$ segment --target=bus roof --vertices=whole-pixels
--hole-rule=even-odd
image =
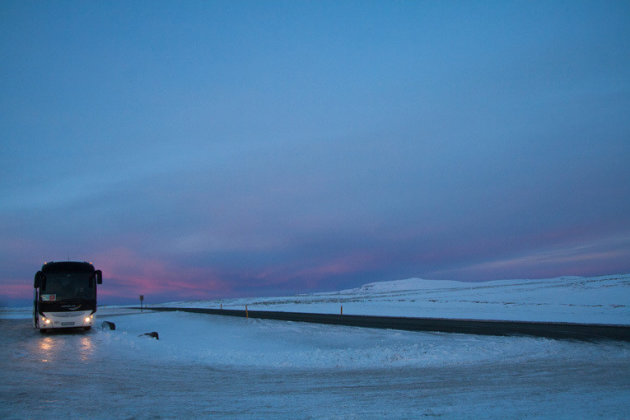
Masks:
[[[48,262],[43,265],[41,271],[45,273],[56,272],[94,272],[95,270],[91,263],[85,262],[65,261],[67,262]]]

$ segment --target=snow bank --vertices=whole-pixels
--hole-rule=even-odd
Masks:
[[[13,307],[15,308],[0,307],[0,319],[28,319],[32,318],[32,313],[33,309],[31,305],[31,307]]]
[[[457,334],[409,332],[238,318],[174,312],[164,313],[143,312],[132,315],[100,317],[117,323],[117,330],[96,330],[92,336],[95,346],[112,358],[123,360],[141,359],[158,363],[175,363],[194,364],[228,368],[375,369],[406,367],[439,367],[478,363],[491,363],[499,360],[517,362],[550,358],[563,354],[567,357],[605,357],[630,358],[630,345],[580,343],[524,337],[492,337]],[[159,340],[152,339],[141,334],[152,331],[159,331]]]

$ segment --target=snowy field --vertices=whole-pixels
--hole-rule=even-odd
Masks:
[[[163,306],[180,306],[218,308],[222,305],[224,309],[243,309],[246,304],[250,310],[268,310],[325,313],[339,313],[343,305],[343,314],[479,319],[574,322],[630,325],[630,274],[593,277],[566,277],[531,280],[506,280],[470,283],[454,281],[411,279],[367,284],[359,288],[335,292],[272,298],[255,298],[203,301],[194,301],[170,303]]]
[[[98,319],[116,322],[116,331],[96,329],[86,333],[56,333],[43,335],[31,328],[28,310],[5,310],[0,321],[0,369],[4,376],[0,384],[0,418],[353,418],[596,418],[630,418],[630,343],[562,341],[527,337],[492,337],[457,334],[404,332],[182,313],[140,312],[127,308],[101,307]],[[351,291],[284,298],[222,301],[225,306],[246,304],[255,309],[331,311],[343,303],[345,312],[368,313],[389,308],[389,314],[428,316],[424,311],[442,309],[438,316],[500,318],[500,306],[511,319],[527,318],[527,308],[572,319],[628,324],[627,307],[630,275],[583,279],[554,279],[528,284],[524,281],[491,282],[473,285],[412,280],[373,284]],[[141,334],[157,330],[159,341]],[[190,306],[213,305],[218,302],[193,302]],[[457,305],[465,302],[462,312],[456,313]]]

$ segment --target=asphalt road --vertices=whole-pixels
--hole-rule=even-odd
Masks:
[[[198,308],[152,307],[144,310],[161,311],[178,311],[207,314],[265,319],[374,328],[414,331],[429,331],[485,335],[510,336],[531,336],[558,339],[567,339],[593,341],[598,340],[613,340],[630,342],[630,326],[620,325],[590,324],[551,322],[537,322],[486,320],[398,317],[305,313],[293,312],[237,310]]]

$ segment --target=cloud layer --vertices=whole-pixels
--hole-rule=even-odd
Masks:
[[[0,45],[3,61],[0,104],[1,153],[0,158],[0,278],[6,299],[28,299],[33,272],[46,260],[86,259],[103,269],[106,281],[101,295],[113,302],[134,299],[141,292],[158,300],[285,293],[341,288],[411,276],[472,280],[576,274],[591,275],[630,271],[630,122],[630,53],[627,5],[518,3],[494,4],[219,2],[155,3],[148,9],[138,4],[35,4],[11,1],[2,6]]]

